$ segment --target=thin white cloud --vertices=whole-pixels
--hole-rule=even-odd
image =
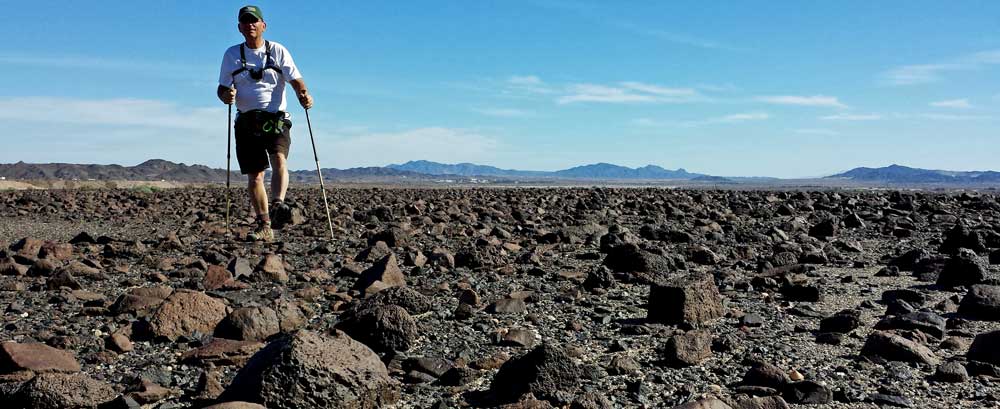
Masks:
[[[801,129],[795,129],[794,132],[796,133],[810,135],[814,135],[833,136],[841,134],[834,130],[818,128],[803,128]]]
[[[713,40],[687,34],[645,27],[630,22],[620,21],[612,24],[629,32],[680,45],[699,48],[715,50],[738,51],[745,51],[745,49]]]
[[[906,65],[890,69],[881,74],[881,79],[885,84],[900,86],[930,83],[942,80],[946,74],[961,71],[971,71],[984,69],[990,66],[1000,64],[1000,50],[988,50],[958,57],[951,60],[937,63]]]
[[[983,120],[989,120],[994,119],[993,117],[981,115],[964,115],[950,114],[928,113],[918,113],[920,114],[903,115],[903,117],[931,120],[948,121],[960,121]]]
[[[706,100],[699,92],[691,88],[674,88],[657,85],[631,81],[625,81],[612,86],[597,84],[574,84],[567,87],[566,93],[555,100],[559,104],[581,103],[585,102],[596,103],[682,103]]]
[[[194,108],[163,101],[155,100],[125,98],[94,100],[53,97],[12,97],[0,99],[0,119],[15,121],[111,126],[151,127],[178,130],[224,129],[219,125],[226,109],[204,107]]]
[[[488,116],[508,118],[519,118],[536,116],[533,112],[521,109],[505,108],[479,108],[472,111]]]
[[[837,114],[833,115],[829,115],[820,117],[820,119],[825,120],[852,121],[871,121],[883,119],[883,116],[879,114]]]
[[[581,102],[620,103],[653,102],[657,99],[652,95],[635,93],[628,89],[594,84],[577,84],[569,87],[570,94],[559,97],[556,101],[560,104],[567,104]]]
[[[819,107],[848,108],[848,106],[840,102],[837,97],[833,97],[821,95],[805,96],[781,95],[783,96],[761,96],[756,98],[757,101],[773,104],[784,105],[809,106]]]
[[[954,108],[966,109],[972,108],[972,106],[967,99],[955,99],[951,100],[947,100],[932,102],[928,105],[935,107]]]
[[[631,122],[634,126],[656,128],[663,127],[697,127],[716,124],[728,124],[767,120],[771,118],[770,114],[763,112],[746,112],[708,118],[700,120],[677,121],[671,120],[659,120],[648,118],[635,118]]]
[[[689,88],[671,88],[637,82],[622,82],[621,85],[630,89],[646,93],[670,97],[692,97],[698,95],[696,90]]]
[[[0,64],[52,68],[83,69],[89,69],[105,71],[122,71],[152,73],[160,75],[168,75],[189,76],[197,73],[210,72],[218,69],[208,65],[201,66],[163,61],[159,62],[150,62],[146,60],[134,59],[118,59],[101,57],[70,55],[30,55],[0,54]]]
[[[752,112],[750,113],[743,113],[727,115],[719,118],[715,118],[715,122],[722,122],[726,123],[739,122],[752,121],[765,120],[770,118],[770,115],[768,113],[760,112]]]
[[[537,76],[533,75],[526,75],[524,76],[510,76],[505,82],[505,88],[504,93],[511,94],[550,94],[554,92],[554,90]]]

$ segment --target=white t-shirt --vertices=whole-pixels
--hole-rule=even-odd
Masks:
[[[288,50],[280,44],[269,40],[271,51],[268,64],[278,68],[281,72],[270,69],[264,70],[262,79],[258,81],[250,77],[249,69],[264,69],[265,46],[254,50],[244,45],[247,71],[243,71],[234,77],[231,73],[243,67],[240,55],[241,44],[233,46],[226,50],[222,61],[219,80],[221,86],[230,87],[234,80],[237,91],[236,105],[239,112],[245,112],[256,109],[266,110],[270,112],[285,111],[286,107],[285,90],[286,82],[302,78]]]

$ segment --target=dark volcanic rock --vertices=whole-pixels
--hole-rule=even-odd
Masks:
[[[854,310],[843,310],[829,317],[823,319],[820,323],[819,331],[825,332],[848,333],[860,327],[861,325],[861,315],[860,311]]]
[[[899,361],[921,363],[931,365],[935,365],[939,362],[937,356],[929,349],[915,342],[891,333],[880,331],[875,331],[868,338],[861,351],[861,355],[871,357],[876,357],[891,361]]]
[[[695,326],[703,324],[723,316],[724,310],[721,302],[721,298],[713,278],[708,275],[703,274],[680,277],[669,280],[660,285],[655,283],[650,290],[648,320],[666,324],[685,324]]]
[[[515,402],[525,393],[532,393],[536,398],[559,401],[561,395],[568,394],[572,397],[579,385],[579,378],[583,373],[579,366],[560,348],[550,344],[542,344],[521,357],[512,358],[502,365],[494,377],[490,388],[502,402]]]
[[[960,249],[956,255],[949,258],[939,276],[937,280],[938,285],[944,287],[955,287],[966,286],[980,283],[984,280],[987,271],[986,267],[974,252],[968,249],[962,250]]]
[[[988,363],[993,365],[1000,366],[1000,348],[996,347],[1000,344],[1000,330],[982,333],[977,335],[969,349],[967,355],[968,359]]]
[[[965,315],[979,319],[996,321],[1000,321],[1000,286],[990,285],[973,285],[960,303],[958,312]]]
[[[946,232],[944,236],[944,240],[939,250],[941,253],[954,255],[958,253],[960,249],[964,248],[969,249],[975,252],[980,253],[984,252],[986,249],[978,232],[971,230],[962,223],[958,223],[951,229]]]
[[[783,394],[786,401],[799,404],[826,404],[832,401],[833,394],[831,389],[823,385],[813,381],[801,381],[786,385]]]
[[[705,330],[695,330],[671,337],[661,348],[659,352],[660,356],[668,365],[677,366],[686,366],[697,365],[712,355],[711,347],[712,343],[712,337],[711,333]]]
[[[376,304],[369,307],[350,312],[337,324],[337,328],[348,334],[353,338],[378,352],[406,351],[415,343],[419,336],[417,324],[404,308],[389,304]]]
[[[215,330],[216,336],[235,340],[252,341],[261,341],[280,332],[280,324],[277,314],[273,309],[266,307],[243,307],[234,310],[219,323]]]
[[[268,408],[283,409],[314,407],[372,409],[390,405],[399,399],[399,387],[389,376],[385,366],[371,349],[338,331],[331,336],[324,336],[308,331],[299,331],[276,340],[253,356],[247,364],[237,374],[220,399],[228,401],[239,400],[262,404]]]
[[[95,408],[112,400],[118,395],[111,386],[103,382],[98,381],[83,373],[65,374],[51,373],[47,374],[40,374],[24,384],[14,396],[12,404],[13,408],[52,409],[79,408]]]
[[[644,284],[650,284],[657,283],[670,272],[675,271],[678,267],[672,260],[660,255],[641,249],[636,244],[628,243],[612,248],[602,263],[613,271],[623,273],[628,273],[629,280]]]
[[[385,288],[406,285],[406,278],[400,269],[396,258],[394,254],[389,254],[378,261],[362,273],[353,287],[367,295],[372,294]]]
[[[892,316],[884,318],[877,323],[875,328],[881,330],[891,330],[895,329],[914,330],[918,330],[924,333],[939,339],[943,338],[946,332],[946,320],[942,317],[934,313],[921,311],[919,312],[913,312],[897,316]]]
[[[762,363],[758,363],[749,369],[742,379],[741,385],[765,387],[780,391],[791,381],[782,369],[770,364]]]

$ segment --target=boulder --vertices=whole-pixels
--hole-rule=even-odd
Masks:
[[[861,355],[869,357],[876,357],[890,361],[898,361],[920,363],[930,365],[935,365],[940,361],[935,354],[928,348],[915,342],[894,334],[882,331],[874,331],[868,338],[861,351]]]
[[[215,328],[227,315],[226,306],[224,302],[200,292],[188,290],[177,290],[168,297],[149,318],[150,329],[153,335],[174,341],[183,336],[189,336],[196,332],[204,334],[212,334]]]
[[[969,360],[979,361],[997,366],[1000,366],[1000,348],[997,347],[1000,345],[1000,330],[997,330],[989,332],[981,333],[976,336],[966,355]]]
[[[371,295],[382,289],[397,286],[406,286],[406,277],[399,268],[395,255],[391,253],[374,263],[370,268],[364,270],[354,285],[354,289],[358,290],[367,295]]]
[[[119,394],[108,384],[95,380],[85,373],[62,374],[56,373],[47,373],[36,376],[24,384],[13,397],[11,406],[15,408],[50,409],[81,408],[96,408],[115,399]]]
[[[337,325],[337,329],[342,330],[353,338],[378,352],[405,351],[411,348],[419,336],[417,325],[414,319],[401,307],[389,304],[387,305],[377,304],[369,307],[345,313]]]
[[[1000,286],[990,285],[973,285],[968,293],[963,298],[959,306],[958,313],[982,320],[1000,321]]]
[[[81,367],[71,352],[54,348],[42,343],[27,343],[5,342],[0,345],[0,374],[4,374],[24,370],[28,370],[38,373],[58,372],[63,373],[72,373],[81,371]]]
[[[966,249],[960,249],[957,254],[948,259],[943,268],[937,280],[937,285],[949,288],[972,285],[981,283],[986,276],[987,268],[979,258],[973,251]]]
[[[303,330],[282,337],[272,342],[253,356],[250,360],[237,374],[220,398],[223,401],[243,401],[261,404],[271,409],[287,409],[312,407],[373,409],[388,406],[399,399],[400,393],[398,384],[389,377],[387,369],[372,350],[341,332],[335,331],[330,337]]]
[[[579,377],[583,375],[583,371],[564,350],[556,346],[547,343],[538,346],[523,356],[513,358],[504,363],[494,377],[491,384],[491,390],[501,402],[514,402],[520,399],[524,394],[529,393],[540,399],[559,401],[562,395],[575,393],[579,385]]]
[[[215,330],[215,336],[236,340],[253,341],[261,341],[280,332],[280,324],[277,314],[273,309],[266,307],[242,307],[234,310],[219,323]]]
[[[724,316],[724,309],[721,302],[721,298],[712,276],[705,274],[696,274],[673,279],[661,285],[655,284],[651,287],[648,300],[649,306],[647,317],[650,321],[673,325],[680,324],[686,324],[692,326],[698,326]]]
[[[680,367],[696,365],[707,358],[711,357],[712,334],[708,331],[704,330],[694,330],[671,337],[660,350],[660,356],[667,364]]]

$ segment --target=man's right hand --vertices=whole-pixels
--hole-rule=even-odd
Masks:
[[[228,105],[232,104],[235,100],[236,94],[236,89],[222,86],[219,86],[217,94],[219,98],[223,103]]]

